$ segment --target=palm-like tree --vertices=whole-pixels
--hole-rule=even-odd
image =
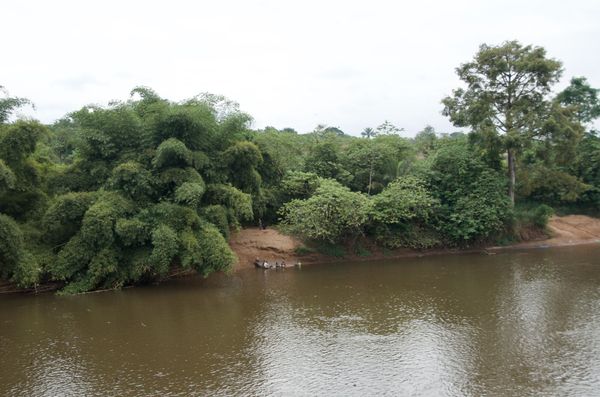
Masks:
[[[369,127],[367,127],[361,132],[361,136],[365,137],[368,139],[369,139],[377,135],[377,132],[373,129]]]

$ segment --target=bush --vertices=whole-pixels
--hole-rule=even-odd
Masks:
[[[86,212],[94,202],[97,196],[95,193],[85,192],[79,192],[75,193],[67,193],[57,197],[47,210],[42,219],[42,224],[44,231],[44,236],[51,244],[61,244],[67,242],[80,229],[83,217]]]
[[[286,199],[286,201],[290,199],[307,199],[314,193],[320,184],[320,179],[317,174],[297,171],[292,171],[287,174],[281,183],[281,189]]]
[[[184,205],[188,206],[195,209],[199,207],[202,197],[206,189],[204,183],[194,182],[185,182],[175,190],[175,202]]]
[[[0,277],[7,279],[13,276],[15,272],[24,259],[25,253],[25,248],[23,235],[17,223],[10,217],[0,213]]]
[[[489,239],[502,232],[511,218],[511,204],[506,193],[506,178],[487,166],[480,160],[472,155],[469,145],[462,140],[456,140],[446,144],[437,152],[432,160],[430,169],[425,173],[430,191],[440,200],[441,206],[435,227],[450,244],[465,245]]]
[[[152,229],[156,228],[162,224],[166,225],[178,232],[189,229],[198,230],[201,223],[201,220],[196,211],[187,207],[167,202],[162,202],[151,206],[141,211],[137,216],[139,220],[151,226]]]
[[[240,222],[253,219],[252,199],[250,195],[239,190],[231,185],[218,184],[207,185],[207,189],[204,202],[210,204],[222,205],[231,210],[231,216],[229,220],[230,224],[236,225]]]
[[[72,281],[79,279],[84,275],[88,265],[95,253],[92,242],[88,241],[82,237],[81,233],[77,233],[64,245],[57,255],[56,260],[52,262],[48,269],[53,279],[57,280]],[[80,287],[76,287],[73,291],[81,292]]]
[[[534,203],[521,203],[516,206],[514,213],[515,227],[518,233],[518,229],[531,228],[545,229],[549,219],[554,213],[554,208],[544,204],[538,205]]]
[[[438,200],[432,197],[430,193],[425,186],[423,181],[415,177],[409,176],[399,178],[391,183],[379,194],[373,197],[373,201],[372,216],[374,221],[386,224],[399,224],[414,221],[427,222],[439,204]]]
[[[372,252],[359,243],[357,243],[354,248],[354,253],[359,256],[363,257],[367,257],[372,255]]]
[[[340,258],[344,257],[346,254],[346,249],[342,245],[328,242],[320,241],[315,244],[316,251],[323,255]]]
[[[538,206],[535,210],[533,214],[533,223],[540,228],[546,228],[550,217],[554,214],[554,209],[547,205],[543,204]]]
[[[189,150],[184,143],[174,138],[170,138],[161,143],[158,147],[154,158],[152,161],[153,166],[158,169],[161,169],[169,167],[187,167],[193,164],[194,157],[192,151]]]
[[[119,238],[120,244],[126,247],[133,246],[143,246],[150,238],[149,225],[137,219],[118,219],[115,225],[115,230],[116,234]]]
[[[484,173],[477,180],[477,184],[471,193],[458,198],[447,217],[444,218],[440,227],[443,232],[455,242],[460,244],[484,240],[502,231],[510,218],[511,210],[511,204],[504,190],[505,183],[501,178],[491,173]]]
[[[136,162],[131,161],[120,164],[112,170],[112,176],[109,182],[109,188],[120,191],[126,196],[133,199],[142,200],[144,199],[152,193],[152,177],[149,171],[145,169],[142,165]]]
[[[176,188],[187,182],[192,183],[204,184],[203,178],[200,175],[194,168],[189,167],[185,168],[169,168],[162,171],[158,174],[158,181],[159,190],[158,192],[162,197],[171,195]]]
[[[437,233],[429,227],[413,224],[399,224],[397,225],[380,225],[374,229],[373,233],[377,242],[386,248],[393,249],[401,248],[422,249],[428,249],[441,245],[440,239]]]
[[[519,192],[520,196],[540,202],[544,202],[556,204],[571,203],[575,202],[593,187],[585,183],[575,176],[554,168],[550,168],[540,164],[536,164],[520,172]]]
[[[155,143],[159,144],[166,139],[174,138],[184,143],[184,145],[192,150],[199,150],[203,148],[212,136],[217,126],[215,118],[211,111],[210,107],[196,102],[193,106],[172,106],[168,113],[158,121],[153,132]]]
[[[166,225],[159,225],[152,233],[152,245],[153,247],[150,262],[156,274],[161,275],[166,274],[173,260],[177,255],[179,248],[179,244],[178,237],[175,231]]]
[[[83,239],[89,242],[90,246],[101,248],[107,247],[113,243],[115,238],[114,233],[115,224],[118,219],[124,217],[133,211],[133,204],[118,194],[111,192],[106,192],[87,210],[83,218],[80,232]]]
[[[300,246],[299,246],[294,249],[295,254],[301,256],[310,254],[315,252],[314,250],[306,246],[302,245]]]
[[[15,176],[11,169],[5,164],[3,160],[0,159],[0,192],[3,192],[5,190],[14,188],[16,180]]]
[[[364,228],[367,223],[371,209],[371,203],[365,195],[351,191],[334,180],[323,180],[313,196],[305,200],[293,200],[284,205],[280,211],[282,225],[292,233],[311,239],[333,243],[340,241],[346,237],[362,234]]]
[[[229,270],[231,266],[235,263],[237,259],[224,238],[216,227],[210,224],[203,224],[198,236],[198,247],[202,259],[201,263],[196,264],[195,268],[205,276],[216,271],[224,271]]]
[[[219,205],[210,205],[203,208],[201,212],[202,216],[209,222],[216,226],[223,236],[224,238],[229,239],[229,224],[227,216],[227,210],[223,206]]]

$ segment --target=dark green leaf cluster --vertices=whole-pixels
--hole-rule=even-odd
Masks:
[[[309,239],[322,240],[333,243],[341,240],[346,237],[362,234],[363,229],[368,219],[371,205],[370,201],[364,194],[351,191],[334,180],[330,179],[323,179],[313,195],[305,200],[295,199],[285,204],[280,211],[283,225],[292,233],[304,236]]]
[[[480,160],[472,155],[470,146],[465,140],[455,140],[441,147],[432,158],[430,168],[427,172],[428,185],[433,195],[438,198],[441,204],[436,226],[444,238],[455,244],[467,244],[483,240],[500,232],[511,217],[511,205],[506,193],[506,179]]]
[[[288,231],[311,239],[335,243],[359,235],[372,235],[380,244],[393,248],[403,247],[428,248],[441,244],[463,246],[486,241],[502,233],[511,219],[511,206],[506,193],[506,183],[503,177],[480,160],[472,156],[471,146],[465,138],[444,141],[439,144],[440,148],[429,158],[424,166],[412,175],[400,176],[391,182],[379,193],[369,196],[353,191],[330,179],[319,179],[313,174],[291,173],[282,185],[298,196],[282,206],[280,213],[281,222]],[[311,180],[316,187],[309,190]]]
[[[224,105],[224,99],[210,96],[173,104],[146,88],[138,88],[131,93],[138,98],[104,107],[86,107],[69,115],[50,129],[34,122],[19,121],[0,125],[0,206],[3,236],[0,276],[28,284],[49,280],[62,280],[65,284],[64,292],[72,293],[160,279],[168,276],[177,266],[192,269],[204,274],[228,269],[236,260],[225,239],[230,229],[253,219],[253,198],[262,196],[261,177],[257,170],[262,161],[262,154],[255,144],[245,139],[248,118],[232,107],[215,110],[212,105]],[[30,243],[36,254],[31,254],[26,248]],[[27,224],[19,225],[8,214]]]
[[[600,115],[598,93],[583,77],[574,78],[565,90],[552,98],[552,89],[562,72],[561,63],[547,56],[544,49],[512,41],[496,46],[482,45],[473,59],[456,70],[464,85],[443,100],[444,112],[456,126],[470,128],[464,132],[438,133],[428,125],[411,140],[398,135],[403,130],[387,122],[350,135],[335,127],[320,125],[303,135],[290,128],[250,130],[251,116],[241,112],[238,104],[218,95],[202,94],[182,102],[171,102],[145,86],[133,89],[129,100],[104,106],[87,106],[48,126],[26,120],[8,121],[12,112],[29,101],[11,97],[0,99],[0,276],[27,287],[43,281],[63,281],[66,294],[160,280],[182,268],[195,270],[203,275],[227,269],[237,260],[226,242],[231,230],[248,225],[280,223],[290,232],[332,247],[364,235],[387,247],[429,248],[436,246],[464,246],[492,242],[506,234],[520,235],[515,226],[544,228],[552,211],[547,205],[580,207],[596,213],[600,212],[600,138],[589,126]],[[532,210],[520,211],[513,203],[532,202]]]

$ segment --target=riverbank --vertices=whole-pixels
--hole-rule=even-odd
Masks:
[[[526,241],[505,247],[493,247],[488,249],[500,250],[505,249],[538,248],[557,247],[579,245],[595,243],[600,243],[600,219],[582,215],[569,215],[561,217],[555,216],[551,217],[548,223],[549,236],[546,238]]]
[[[299,239],[281,233],[275,229],[265,229],[251,228],[243,229],[233,234],[229,242],[231,247],[238,257],[238,261],[234,268],[235,271],[253,266],[255,258],[265,259],[270,262],[285,260],[289,263],[299,262],[306,264],[327,263],[345,261],[366,261],[395,258],[414,257],[472,252],[496,252],[504,250],[542,248],[600,243],[600,219],[582,215],[552,216],[548,223],[548,236],[538,236],[531,240],[505,246],[481,247],[466,249],[445,249],[415,250],[406,248],[393,250],[385,250],[370,243],[361,253],[346,253],[342,256],[331,256],[312,251]]]
[[[420,251],[406,248],[393,250],[387,250],[365,241],[361,242],[362,248],[361,252],[346,252],[341,256],[325,255],[307,247],[300,239],[282,233],[272,228],[262,230],[257,228],[246,228],[232,234],[229,244],[239,259],[232,269],[233,272],[254,267],[253,263],[256,258],[264,259],[271,262],[284,260],[290,265],[300,262],[305,265],[344,262],[373,261],[387,259],[447,255],[478,252],[490,254],[507,250],[530,249],[582,245],[589,244],[600,244],[600,219],[581,215],[570,215],[561,217],[553,216],[548,223],[549,236],[539,236],[531,240],[505,246],[481,247],[476,247],[468,249],[443,248]],[[62,283],[57,282],[45,283],[32,288],[23,289],[10,282],[0,280],[0,295],[10,293],[38,293],[54,291],[63,287]],[[188,269],[174,268],[168,278],[185,277],[197,274],[193,271]]]
[[[0,295],[0,344],[5,360],[0,361],[0,395],[20,397],[46,395],[187,395],[191,394],[216,395],[482,395],[597,395],[600,383],[596,357],[600,357],[597,332],[600,327],[600,268],[597,263],[600,245],[571,248],[511,251],[496,255],[453,255],[369,263],[346,262],[275,271],[247,269],[230,276],[217,274],[204,281],[199,275],[149,288],[129,288],[122,291],[67,297],[46,294],[33,297]],[[524,369],[535,376],[514,376]],[[557,381],[556,372],[565,373],[564,379]],[[472,377],[475,362],[477,375]]]

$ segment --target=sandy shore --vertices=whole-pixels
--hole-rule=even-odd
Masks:
[[[298,255],[297,249],[305,245],[299,239],[283,234],[275,229],[261,230],[257,228],[251,228],[243,229],[233,234],[229,242],[231,247],[238,257],[238,261],[234,267],[233,271],[254,267],[253,263],[256,258],[265,259],[271,262],[284,260],[290,265],[300,261],[305,264],[327,263],[349,261],[368,261],[384,259],[417,257],[433,255],[444,255],[475,252],[496,252],[517,249],[528,249],[593,244],[600,244],[600,219],[579,215],[572,215],[561,217],[551,217],[548,226],[551,236],[546,238],[528,241],[508,246],[492,247],[481,247],[470,249],[439,249],[420,251],[409,249],[401,249],[389,251],[384,251],[377,247],[367,247],[370,251],[370,255],[364,256],[353,254],[338,258],[315,253]],[[31,293],[49,292],[60,288],[62,283],[46,283],[35,288],[21,289],[11,282],[0,280],[0,294],[20,292]],[[173,271],[169,278],[174,277],[184,277],[197,274],[193,271],[180,269]]]
[[[548,226],[551,236],[546,239],[523,242],[507,247],[493,247],[489,249],[501,249],[538,248],[568,246],[595,243],[600,243],[600,219],[590,217],[581,215],[571,215],[562,217],[553,216],[549,221]]]
[[[297,249],[304,245],[301,241],[293,237],[282,234],[274,229],[261,230],[257,228],[247,228],[234,233],[230,241],[230,245],[239,258],[234,270],[252,267],[255,258],[265,259],[270,262],[279,261],[283,259],[289,264],[300,261],[304,264],[321,263],[345,261],[363,261],[390,258],[415,257],[430,255],[439,255],[469,252],[498,251],[516,249],[539,248],[566,246],[600,243],[600,219],[579,215],[571,215],[562,217],[554,216],[549,221],[548,228],[550,232],[550,237],[520,243],[508,246],[492,247],[482,247],[474,249],[439,249],[420,251],[409,249],[402,249],[383,252],[375,247],[369,256],[347,255],[342,258],[337,258],[314,253],[306,255],[298,255]]]

